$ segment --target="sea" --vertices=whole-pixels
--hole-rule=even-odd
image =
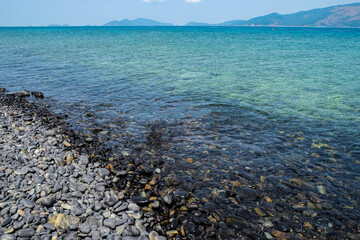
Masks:
[[[290,216],[297,215],[300,223],[311,222],[316,230],[332,232],[334,228],[349,227],[348,231],[355,231],[360,217],[360,29],[316,28],[227,27],[19,27],[15,28],[0,28],[0,86],[11,92],[25,90],[43,92],[52,111],[67,116],[68,123],[77,130],[90,133],[96,128],[105,131],[104,144],[115,151],[130,153],[140,146],[146,146],[148,154],[163,159],[168,168],[158,169],[165,176],[174,176],[182,183],[178,186],[188,191],[192,185],[195,196],[215,203],[218,209],[230,212],[237,208],[253,208],[261,204],[262,199],[276,203],[279,211]],[[306,214],[301,213],[306,206],[316,213]],[[255,198],[246,199],[255,192]]]

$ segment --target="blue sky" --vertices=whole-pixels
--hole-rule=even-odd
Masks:
[[[239,19],[244,20],[274,12],[285,14],[299,11],[325,7],[335,5],[358,2],[360,1],[342,0],[233,0],[0,0],[0,26],[25,26],[29,25],[38,26],[42,26],[52,24],[87,25],[100,25],[113,20],[120,20],[126,18],[132,19],[140,17],[149,18],[164,22],[168,22],[180,25],[185,24],[190,21],[206,22],[211,23],[218,23],[226,21]]]

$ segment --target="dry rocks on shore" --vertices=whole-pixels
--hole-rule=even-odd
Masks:
[[[14,106],[1,105],[0,110],[0,226],[0,240],[21,239],[117,239],[131,240],[136,239],[166,239],[153,232],[149,234],[146,230],[148,224],[146,216],[139,206],[130,199],[126,199],[123,193],[111,189],[109,171],[99,162],[91,162],[87,155],[71,148],[72,144],[63,134],[58,127],[50,128],[33,116]]]

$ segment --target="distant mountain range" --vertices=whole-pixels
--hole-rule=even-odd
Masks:
[[[316,9],[289,14],[282,15],[277,13],[274,13],[264,16],[253,18],[249,20],[235,20],[217,24],[202,23],[196,22],[190,22],[184,26],[283,26],[306,27],[360,27],[360,3],[352,3],[354,4],[341,5],[318,9]],[[133,20],[125,19],[121,21],[112,21],[102,26],[174,26],[170,23],[163,23],[149,19],[140,18]]]
[[[169,23],[162,23],[154,20],[142,18],[140,18],[133,20],[125,19],[121,21],[113,21],[105,24],[102,26],[173,26],[173,24]]]

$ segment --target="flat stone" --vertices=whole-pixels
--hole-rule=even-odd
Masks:
[[[115,227],[115,221],[111,219],[105,219],[103,223],[104,225],[105,226],[110,228],[111,229],[115,229],[116,225]]]
[[[14,240],[17,238],[13,235],[7,234],[2,235],[0,236],[0,240]]]
[[[27,228],[19,230],[18,229],[17,233],[19,237],[31,237],[35,235],[35,230],[32,228]]]
[[[25,208],[29,208],[32,209],[35,205],[36,204],[32,201],[27,199],[23,199],[20,201],[20,205],[21,203]]]
[[[49,130],[47,131],[45,131],[44,134],[46,136],[55,136],[55,131]]]
[[[46,179],[42,176],[34,176],[33,181],[35,184],[42,184],[45,180]]]
[[[141,205],[145,205],[149,203],[149,199],[145,197],[133,197],[132,199],[136,204]]]
[[[8,218],[4,219],[1,223],[1,227],[5,227],[9,224],[11,224],[9,223],[13,220],[11,218]]]
[[[14,173],[16,175],[24,175],[28,173],[28,168],[27,167],[23,167],[23,168],[15,170]]]
[[[118,213],[127,209],[129,204],[127,202],[123,202],[125,203],[122,203],[119,207],[114,210],[115,213]]]

